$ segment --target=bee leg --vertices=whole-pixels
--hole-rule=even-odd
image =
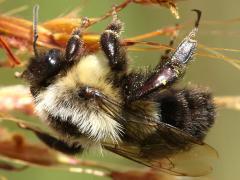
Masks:
[[[160,63],[162,64],[166,63],[166,60],[167,62],[172,51],[170,48],[173,48],[174,43],[178,35],[178,28],[179,30],[178,26],[180,25],[176,24],[176,31],[172,36],[168,46],[169,46],[169,49],[166,49],[164,53],[165,54],[161,56],[160,61],[161,59]]]
[[[189,63],[192,58],[197,47],[197,41],[193,39],[195,36],[198,30],[199,21],[201,16],[201,12],[198,10],[193,10],[196,11],[198,16],[197,20],[195,24],[195,28],[190,32],[178,46],[174,52],[172,52],[168,59],[156,66],[155,70],[150,73],[149,77],[137,90],[134,96],[131,100],[135,100],[140,98],[151,93],[156,90],[159,90],[171,85],[181,78],[184,74],[188,63]]]
[[[35,131],[34,133],[36,134],[38,138],[48,146],[51,148],[66,154],[72,154],[81,153],[83,150],[82,146],[78,144],[70,144],[58,139],[57,138],[50,135],[46,133],[38,132]]]
[[[122,23],[117,17],[116,13],[114,13],[113,16],[113,21],[108,25],[106,29],[102,34],[100,40],[100,44],[102,49],[105,54],[105,55],[109,61],[109,65],[113,71],[119,72],[124,71],[126,70],[127,66],[127,57],[125,48],[121,46],[119,37],[122,29]]]
[[[87,19],[86,17],[82,19],[80,27],[73,30],[72,34],[69,40],[68,40],[65,52],[65,59],[69,62],[73,61],[77,56],[82,56],[84,52],[83,50],[83,46],[82,33],[85,27],[86,28],[90,22],[88,18]]]

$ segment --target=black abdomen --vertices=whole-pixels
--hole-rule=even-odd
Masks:
[[[196,88],[197,89],[184,89],[178,90],[172,89],[162,93],[157,101],[161,104],[160,112],[162,121],[178,128],[190,134],[200,140],[203,140],[210,127],[213,125],[215,116],[215,107],[210,93],[204,90]]]

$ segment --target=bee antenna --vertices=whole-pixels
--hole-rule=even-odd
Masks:
[[[34,5],[33,10],[33,48],[35,56],[38,56],[37,46],[38,32],[37,25],[38,27],[38,15],[39,5]]]
[[[198,28],[201,17],[202,13],[201,11],[197,9],[193,9],[192,11],[195,11],[197,14],[197,20],[195,22],[195,28]]]

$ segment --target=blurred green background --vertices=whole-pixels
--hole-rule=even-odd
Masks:
[[[128,37],[152,31],[159,28],[195,19],[195,14],[189,10],[196,8],[202,10],[203,14],[202,21],[208,21],[217,20],[222,21],[240,17],[239,6],[240,0],[184,0],[180,0],[178,4],[181,19],[177,20],[173,17],[169,10],[165,8],[135,5],[131,5],[121,12],[119,16],[125,24],[125,30],[122,37]],[[214,164],[213,172],[209,178],[221,180],[239,179],[240,161],[240,143],[238,138],[240,137],[240,111],[228,110],[219,108],[216,123],[207,137],[206,142],[218,150],[220,158]],[[195,61],[191,64],[184,79],[181,83],[185,85],[190,82],[196,84],[209,87],[216,96],[229,95],[240,95],[240,74],[239,70],[223,60],[206,58],[206,57],[197,56]],[[122,2],[123,1],[100,0],[55,0],[49,1],[45,0],[37,1],[30,0],[12,1],[8,0],[0,4],[0,14],[23,5],[27,5],[28,9],[16,15],[31,20],[32,18],[32,8],[35,3],[40,4],[39,21],[42,22],[56,17],[72,10],[78,6],[83,7],[79,16],[96,17],[102,15],[110,9],[113,4]],[[239,49],[240,31],[240,21],[235,23],[223,24],[204,23],[200,26],[200,30],[197,38],[200,43],[211,47],[217,47]],[[46,169],[38,168],[30,168],[22,172],[15,173],[0,171],[0,174],[5,176],[9,179],[15,180],[20,179],[33,179],[37,180],[48,179],[107,179],[97,177],[90,175],[84,175]],[[155,52],[130,52],[133,66],[150,65],[155,65],[162,52],[153,51]],[[16,83],[23,83],[19,80],[14,79],[13,72],[16,70],[0,69],[0,85],[8,85]],[[112,155],[107,154],[103,157],[91,154],[84,157],[103,161],[107,160],[116,163],[126,163],[125,159]],[[101,32],[110,20],[108,19],[92,27],[91,31]],[[177,41],[178,42],[190,31],[190,27],[180,31]],[[150,39],[152,41],[158,41],[164,43],[168,43],[169,39],[165,37]],[[232,57],[239,58],[239,52],[220,52],[225,53]]]

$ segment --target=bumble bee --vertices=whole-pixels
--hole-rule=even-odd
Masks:
[[[120,34],[122,30],[122,23],[114,13],[113,19],[101,35],[99,42],[104,58],[100,58],[94,54],[87,53],[82,38],[82,33],[88,21],[84,18],[79,28],[75,29],[67,43],[65,52],[58,49],[53,49],[41,51],[36,47],[37,37],[37,18],[38,6],[34,7],[34,38],[33,47],[35,55],[30,61],[26,69],[23,73],[23,78],[29,82],[31,93],[34,99],[37,115],[45,122],[58,134],[59,138],[38,133],[39,138],[51,147],[63,152],[74,154],[93,147],[103,148],[127,158],[153,168],[177,175],[186,175],[195,176],[204,174],[209,171],[208,163],[203,162],[201,158],[215,156],[215,150],[203,142],[205,135],[214,123],[215,109],[211,93],[203,89],[195,88],[187,88],[177,89],[173,87],[177,80],[182,78],[189,63],[193,56],[197,46],[197,42],[194,38],[198,30],[201,14],[200,10],[194,10],[198,14],[193,30],[182,41],[174,51],[164,55],[160,63],[153,69],[146,71],[129,70],[128,59],[126,48],[121,45]]]

